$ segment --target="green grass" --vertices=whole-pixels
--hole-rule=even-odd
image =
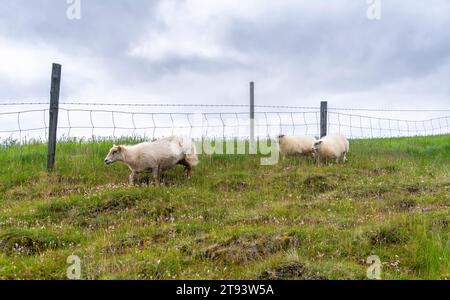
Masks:
[[[182,166],[163,174],[164,185],[159,187],[144,185],[130,187],[126,185],[129,170],[123,165],[104,166],[103,160],[111,146],[110,142],[87,143],[68,141],[58,144],[56,170],[50,174],[46,170],[46,146],[41,144],[15,145],[0,148],[0,279],[65,279],[68,256],[73,254],[81,257],[82,279],[365,279],[369,255],[378,255],[382,262],[382,279],[450,279],[450,136],[390,139],[356,140],[351,142],[351,152],[348,164],[317,165],[300,158],[289,158],[274,166],[260,166],[260,156],[238,155],[202,155],[191,179],[184,178]]]

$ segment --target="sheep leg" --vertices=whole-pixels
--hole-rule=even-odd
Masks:
[[[157,168],[153,168],[152,171],[153,178],[156,185],[157,186],[161,185],[160,184],[159,179],[159,167],[155,167]]]
[[[152,175],[152,170],[150,169],[146,171],[149,173],[149,176],[146,176],[145,182],[146,180],[146,185],[149,186],[150,184],[150,177],[149,177],[151,173]]]
[[[315,160],[316,165],[319,165],[320,163],[320,158],[321,157],[317,156],[316,155]]]
[[[185,160],[183,160],[178,163],[182,165],[185,167],[185,176],[187,177],[191,177],[192,172],[192,168],[190,164]]]
[[[186,177],[190,178],[192,174],[192,167],[188,164],[185,169]]]
[[[134,171],[133,170],[129,176],[129,185],[134,185],[134,179],[136,172]]]
[[[347,152],[345,152],[343,158],[343,163],[346,163],[347,161],[348,160],[346,154],[347,156]]]

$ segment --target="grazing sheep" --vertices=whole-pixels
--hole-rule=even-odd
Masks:
[[[278,138],[279,152],[284,156],[307,155],[312,155],[312,147],[316,140],[314,137],[304,136],[293,136],[280,135]]]
[[[129,178],[129,183],[134,185],[134,178],[137,173],[148,172],[152,173],[155,183],[159,184],[159,173],[173,167],[178,164],[184,165],[186,175],[189,177],[192,171],[192,167],[198,164],[198,159],[195,144],[190,140],[186,138],[177,136],[173,136],[150,143],[143,143],[132,146],[118,146],[114,145],[105,159],[105,163],[108,165],[118,161],[125,162],[131,171]]]
[[[318,157],[318,159],[322,158],[326,160],[326,161],[334,159],[338,162],[340,158],[342,158],[342,162],[346,163],[347,159],[346,155],[349,151],[349,142],[346,137],[340,134],[331,134],[315,142],[312,147],[312,151],[313,155]]]

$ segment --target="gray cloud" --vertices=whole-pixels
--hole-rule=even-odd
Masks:
[[[448,16],[450,1],[436,0],[419,3],[408,1],[382,1],[382,20],[372,22],[366,18],[366,1],[301,1],[216,1],[214,6],[211,1],[148,1],[134,0],[120,1],[82,0],[82,20],[72,22],[65,17],[66,1],[38,0],[0,0],[0,50],[4,61],[0,66],[0,99],[47,98],[50,62],[58,59],[64,67],[63,97],[67,99],[92,99],[110,101],[115,99],[144,100],[150,99],[155,102],[218,103],[247,103],[247,82],[254,79],[257,83],[259,104],[314,105],[325,98],[340,106],[383,106],[395,102],[396,106],[423,105],[423,98],[427,98],[427,106],[443,107],[449,105],[450,89],[445,83],[450,73],[450,23]]]

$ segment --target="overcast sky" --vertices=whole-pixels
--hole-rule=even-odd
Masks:
[[[367,15],[368,5],[366,0],[282,0],[176,0],[149,1],[145,0],[81,0],[81,20],[68,20],[66,13],[68,5],[65,0],[0,0],[0,101],[48,100],[51,63],[56,62],[63,64],[62,101],[73,101],[176,103],[248,104],[248,81],[256,81],[258,104],[310,106],[327,99],[333,106],[357,107],[434,108],[450,108],[450,0],[413,1],[405,0],[381,0],[381,20],[370,20]]]

